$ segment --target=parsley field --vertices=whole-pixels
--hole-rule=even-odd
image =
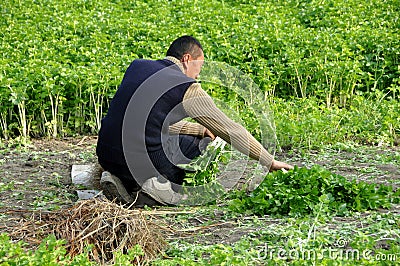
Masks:
[[[68,150],[43,152],[30,150],[29,146],[14,149],[14,144],[29,143],[36,139],[71,139],[96,135],[103,117],[129,63],[136,58],[162,59],[171,41],[184,34],[193,35],[202,43],[207,61],[223,62],[249,76],[259,88],[262,99],[273,111],[276,130],[277,158],[300,166],[286,173],[280,171],[266,175],[258,188],[251,192],[234,190],[209,205],[196,207],[179,207],[176,213],[162,218],[179,233],[168,237],[169,247],[161,257],[149,264],[158,265],[394,265],[400,262],[400,180],[400,21],[400,0],[336,0],[220,1],[158,0],[138,1],[116,0],[5,0],[0,5],[0,149],[0,192],[16,202],[25,196],[21,183],[28,188],[34,177],[29,177],[29,183],[19,180],[21,173],[11,177],[6,158],[29,158],[29,166],[42,159],[57,170],[53,156],[68,156],[83,163],[92,163],[95,159],[93,147],[88,148],[83,155]],[[72,258],[66,254],[66,243],[49,235],[37,249],[26,251],[29,247],[23,242],[16,243],[5,234],[0,234],[0,265],[44,264],[95,265],[86,253]],[[226,103],[255,137],[261,139],[261,125],[243,97],[226,87],[204,84],[204,88],[216,101]],[[201,179],[188,178],[187,183],[208,182],[218,175],[218,166],[225,158],[217,156],[209,168],[199,171]],[[63,196],[62,185],[52,186],[49,180],[52,204],[68,201],[73,195]],[[129,254],[117,254],[121,265],[130,265],[140,253],[140,247]],[[32,210],[46,209],[48,200],[31,206]],[[7,213],[0,213],[0,219],[8,219]],[[165,208],[172,213],[177,210]],[[2,202],[0,208],[8,205]]]
[[[76,0],[70,1],[17,1],[9,0],[1,4],[1,33],[0,94],[2,105],[0,109],[1,134],[2,138],[15,137],[66,136],[80,134],[95,134],[100,126],[100,120],[128,65],[135,58],[162,58],[171,41],[182,34],[193,34],[203,43],[207,60],[225,62],[249,75],[265,95],[265,99],[274,102],[273,96],[285,99],[284,103],[278,102],[275,112],[278,116],[277,130],[294,136],[291,142],[285,135],[279,135],[283,146],[309,143],[311,147],[328,142],[333,135],[329,132],[327,138],[317,139],[307,138],[306,130],[313,132],[330,131],[319,124],[321,111],[313,106],[314,100],[308,101],[309,96],[318,99],[318,105],[327,107],[322,111],[325,123],[333,122],[332,128],[339,128],[332,142],[351,139],[362,142],[376,143],[383,142],[393,144],[398,137],[400,121],[397,115],[400,80],[399,57],[400,45],[398,16],[400,7],[399,1],[236,1],[91,1]],[[243,106],[243,99],[228,96],[233,92],[222,88],[211,92],[214,97],[225,98],[233,105]],[[296,125],[289,124],[284,117],[289,117]],[[244,121],[250,116],[243,111]],[[299,140],[303,135],[308,140]]]

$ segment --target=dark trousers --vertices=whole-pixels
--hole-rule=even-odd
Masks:
[[[202,139],[191,135],[179,135],[178,140],[169,142],[170,147],[165,150],[166,154],[166,159],[154,166],[159,173],[171,182],[181,185],[185,176],[185,170],[177,166],[177,164],[189,163],[194,158],[200,155],[201,153],[207,146],[210,143],[211,139],[207,137]],[[103,168],[105,170],[116,176],[121,180],[128,192],[134,192],[140,190],[140,186],[132,175],[127,165],[116,164],[99,158],[99,163]]]

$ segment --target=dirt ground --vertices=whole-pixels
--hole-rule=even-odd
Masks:
[[[96,138],[92,137],[78,138],[80,139],[46,140],[32,140],[30,144],[24,148],[3,148],[0,152],[0,183],[4,183],[3,187],[8,184],[10,189],[0,189],[0,197],[1,201],[0,210],[37,209],[44,208],[48,205],[55,203],[60,206],[70,206],[73,202],[77,200],[75,193],[76,188],[72,186],[71,177],[71,168],[73,164],[81,164],[92,163],[96,162],[95,151]],[[58,200],[56,196],[61,197]]]
[[[28,217],[32,211],[42,210],[49,211],[72,206],[78,199],[76,192],[77,187],[71,183],[71,165],[76,164],[90,164],[96,162],[95,149],[96,137],[80,137],[57,140],[32,140],[28,146],[23,148],[17,148],[10,144],[3,143],[0,153],[0,233],[12,230],[12,226],[23,217]],[[320,153],[309,153],[306,159],[294,153],[283,153],[277,154],[278,159],[285,160],[298,165],[305,165],[320,164],[334,172],[342,175],[378,183],[391,184],[395,187],[400,187],[400,169],[398,156],[393,159],[393,154],[399,154],[400,150],[398,147],[390,148],[383,148],[375,147],[362,152],[356,151],[336,151],[328,156]],[[201,238],[203,243],[231,243],[237,241],[242,236],[258,228],[252,228],[236,230],[235,221],[225,221],[222,214],[217,211],[211,215],[199,215],[186,221],[184,227],[189,223],[194,228],[205,223],[214,224],[204,230]],[[192,238],[192,234],[173,235],[173,237]],[[384,158],[389,158],[387,163]]]

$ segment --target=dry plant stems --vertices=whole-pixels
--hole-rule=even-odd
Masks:
[[[120,251],[125,254],[137,245],[140,245],[144,253],[139,259],[138,263],[151,260],[155,258],[164,251],[167,245],[163,235],[162,231],[167,229],[154,222],[154,218],[152,212],[148,211],[127,209],[112,202],[106,201],[99,199],[92,199],[79,202],[73,207],[52,212],[43,212],[38,215],[34,213],[29,219],[23,219],[18,225],[14,227],[9,236],[16,240],[23,240],[35,245],[39,244],[45,236],[53,234],[59,239],[63,239],[67,240],[66,247],[69,255],[74,256],[84,252],[89,245],[93,245],[90,253],[91,259],[101,263],[113,263],[115,259],[115,252]]]

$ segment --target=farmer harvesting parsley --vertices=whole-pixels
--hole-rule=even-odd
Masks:
[[[100,182],[106,197],[111,200],[117,199],[120,203],[138,205],[177,204],[182,197],[178,192],[185,176],[185,171],[177,165],[188,163],[200,154],[217,135],[241,152],[258,161],[272,171],[280,169],[293,169],[291,165],[276,160],[244,127],[228,118],[214,103],[212,99],[196,81],[200,73],[204,60],[203,50],[199,41],[190,36],[182,36],[171,43],[164,60],[134,60],[128,68],[120,85],[111,103],[107,114],[102,121],[96,150],[99,162],[105,171]],[[193,119],[198,123],[183,121],[188,117]]]

